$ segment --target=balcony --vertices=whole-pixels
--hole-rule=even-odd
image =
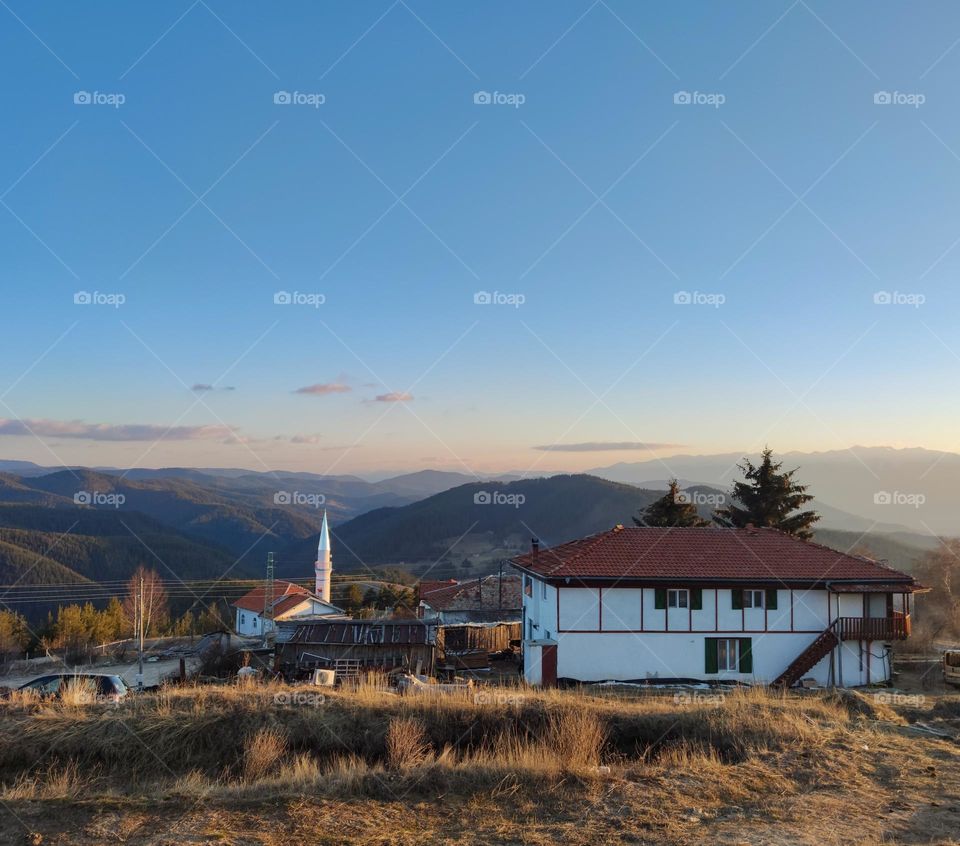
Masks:
[[[840,617],[835,620],[834,625],[836,633],[841,640],[864,641],[881,641],[904,640],[911,635],[911,615],[895,611],[893,617]]]

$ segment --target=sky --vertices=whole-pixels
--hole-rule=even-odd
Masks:
[[[960,111],[960,7],[948,2],[626,2],[622,0],[472,4],[416,0],[266,4],[204,0],[143,4],[0,2],[4,129],[0,136],[0,241],[4,343],[0,364],[0,457],[51,465],[226,466],[342,474],[439,468],[466,472],[575,470],[668,454],[842,449],[855,444],[957,450],[960,288]]]

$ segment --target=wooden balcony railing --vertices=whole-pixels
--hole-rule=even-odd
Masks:
[[[911,630],[911,615],[900,612],[894,612],[894,617],[838,617],[834,624],[836,633],[841,640],[877,641],[892,640],[904,640],[910,636]]]

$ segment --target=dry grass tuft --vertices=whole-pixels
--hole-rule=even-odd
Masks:
[[[404,770],[423,764],[432,757],[432,749],[425,728],[419,720],[404,717],[391,719],[386,736],[386,762],[388,767],[395,770]]]
[[[242,766],[244,780],[248,782],[255,782],[263,779],[270,775],[276,775],[277,768],[286,752],[287,733],[275,728],[262,728],[247,738],[244,747]]]

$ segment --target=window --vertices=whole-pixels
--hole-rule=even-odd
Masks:
[[[717,639],[717,652],[718,670],[723,671],[737,671],[738,667],[738,660],[739,644],[737,639]]]
[[[245,624],[246,621],[245,614],[241,614],[240,617],[240,622],[241,624]]]
[[[547,597],[547,585],[545,581],[541,581],[541,596],[544,601]]]
[[[761,590],[743,590],[743,608],[764,608],[764,592]]]
[[[705,638],[705,674],[713,674],[724,672],[731,672],[748,674],[753,672],[752,655],[752,642],[750,638]]]
[[[524,575],[523,578],[523,586],[524,594],[528,597],[532,597],[532,578],[528,576]]]
[[[667,596],[669,608],[689,608],[689,591],[686,589],[670,589]]]

